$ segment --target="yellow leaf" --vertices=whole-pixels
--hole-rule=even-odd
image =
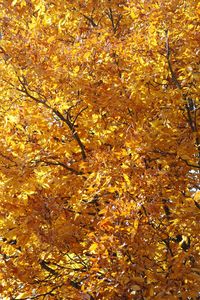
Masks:
[[[138,14],[135,13],[137,12],[131,11],[130,15],[132,19],[137,19],[138,15]]]
[[[194,200],[197,201],[199,201],[200,199],[200,191],[197,191],[194,196]]]
[[[141,287],[138,285],[134,285],[130,288],[134,291],[130,293],[133,294],[134,294],[135,291],[137,291],[141,290]]]
[[[89,251],[94,252],[96,252],[94,251],[98,248],[98,244],[96,243],[94,243],[90,246]]]
[[[26,6],[26,0],[22,0],[20,3],[21,8],[24,6]]]
[[[91,56],[91,52],[86,52],[83,57],[84,59],[89,60],[87,59]]]
[[[143,284],[144,282],[144,278],[139,277],[137,276],[133,276],[132,279],[133,281],[139,284]]]
[[[99,215],[102,215],[106,213],[107,212],[107,208],[102,209],[100,212],[99,210]]]
[[[18,0],[13,0],[12,4],[11,5],[11,6],[15,6],[17,4]]]
[[[73,71],[74,73],[78,73],[80,69],[80,67],[78,66],[76,66]]]
[[[132,185],[131,184],[129,177],[127,174],[123,174],[123,176],[128,186]]]
[[[134,228],[137,230],[138,229],[139,221],[140,220],[136,219],[134,221]]]

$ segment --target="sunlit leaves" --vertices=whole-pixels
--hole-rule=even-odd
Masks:
[[[15,0],[2,2],[0,13],[1,36],[0,47],[0,73],[2,80],[0,90],[0,146],[0,235],[1,253],[0,262],[2,283],[0,293],[5,297],[19,298],[80,299],[90,300],[95,299],[115,300],[122,299],[175,299],[179,297],[185,299],[195,298],[199,292],[199,193],[199,67],[198,3],[194,1],[83,1],[46,1],[34,0],[20,1]]]

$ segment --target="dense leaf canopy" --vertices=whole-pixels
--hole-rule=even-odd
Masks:
[[[199,58],[199,43],[200,37],[198,25],[200,6],[197,0],[99,0],[72,1],[54,0],[5,0],[0,3],[0,146],[0,293],[4,299],[64,299],[145,300],[198,299],[200,290],[200,247],[199,243],[200,221],[200,197],[199,184],[200,153]]]

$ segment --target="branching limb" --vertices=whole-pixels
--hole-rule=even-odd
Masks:
[[[182,89],[181,84],[179,82],[173,69],[172,66],[170,58],[171,54],[171,50],[169,44],[168,30],[166,30],[166,45],[165,43],[166,51],[166,56],[168,64],[169,69],[171,74],[172,80],[178,89]]]
[[[9,54],[6,52],[2,46],[0,46],[0,53],[4,54],[3,55],[3,58],[5,62],[10,58]]]
[[[48,263],[46,261],[42,260],[40,262],[40,266],[45,270],[51,274],[55,276],[59,275],[57,271],[48,266]]]
[[[197,125],[196,106],[195,100],[194,100],[186,95],[184,94],[183,93],[183,98],[186,102],[186,108],[188,120],[188,122],[192,131],[197,133],[198,131]],[[176,86],[179,90],[182,90],[182,87],[178,80],[176,75],[174,71],[172,66],[170,56],[171,58],[171,50],[169,45],[169,41],[168,30],[166,30],[166,41],[165,45],[166,49],[166,56],[168,64],[169,72],[170,70],[172,80]],[[198,152],[198,165],[200,168],[200,140],[198,136],[196,139],[196,145]],[[194,167],[196,167],[197,166],[190,165],[186,160],[187,165]]]
[[[194,199],[194,203],[197,208],[200,209],[200,204],[196,201]]]
[[[80,115],[82,115],[80,114],[88,108],[88,106],[87,106],[85,107],[79,111],[75,118],[74,118],[73,122],[73,126],[75,126],[75,123]]]
[[[48,262],[47,262],[43,260],[40,261],[40,267],[41,265],[42,269],[46,270],[46,271],[55,276],[57,276],[60,274],[57,271],[48,266]],[[78,289],[82,288],[80,287],[80,283],[78,282],[72,281],[74,280],[69,280],[70,285],[75,288]]]
[[[45,297],[49,295],[50,296],[55,296],[55,294],[53,292],[57,289],[63,286],[63,284],[59,285],[54,287],[49,291],[45,293],[39,294],[36,295],[23,298],[19,297],[21,298],[13,298],[12,296],[11,300],[19,300],[17,299],[24,300],[37,299],[41,297]]]
[[[52,109],[53,113],[55,113],[55,115],[59,117],[59,119],[63,121],[65,123],[66,123],[70,130],[74,139],[76,140],[81,150],[82,158],[84,160],[86,160],[86,156],[85,147],[80,139],[80,138],[76,130],[74,125],[69,116],[69,114],[67,114],[67,118],[64,117],[63,114],[61,114],[58,110],[54,109]]]
[[[115,23],[112,9],[110,7],[107,12],[106,13],[106,14],[111,22],[113,31],[115,34],[119,26],[120,22],[122,18],[122,15],[120,14],[118,15],[116,23]]]
[[[13,161],[10,157],[6,155],[1,152],[0,151],[0,156],[5,159],[13,163],[13,166],[17,166],[17,163]]]
[[[199,164],[197,165],[192,164],[187,161],[187,160],[180,157],[179,157],[182,161],[186,163],[186,165],[191,167],[194,168],[200,169],[200,165]]]
[[[77,175],[83,175],[83,172],[81,171],[79,171],[71,167],[70,167],[64,163],[57,161],[52,161],[40,160],[35,161],[38,163],[45,163],[43,164],[49,165],[60,166],[64,168],[72,173],[76,174]]]
[[[38,98],[32,95],[29,91],[28,86],[27,88],[27,83],[24,77],[19,77],[18,75],[18,79],[21,85],[21,86],[20,90],[19,88],[16,89],[23,93],[31,99],[37,103],[39,103],[43,105],[48,109],[52,111],[57,117],[67,125],[71,132],[73,137],[76,141],[81,149],[82,159],[85,160],[86,158],[85,146],[83,144],[76,130],[74,125],[74,121],[71,120],[70,113],[70,108],[67,113],[67,117],[66,117],[58,110],[53,108],[47,103],[47,99],[43,98],[45,97]],[[79,116],[80,114],[83,110],[78,114]],[[86,109],[85,107],[84,111]],[[77,118],[78,117],[74,118],[77,119]]]
[[[95,27],[99,26],[95,23],[93,18],[91,17],[86,16],[88,15],[82,14],[83,17],[88,20],[90,24],[94,27]]]
[[[162,155],[163,156],[175,156],[176,158],[177,154],[178,153],[173,152],[169,152],[158,149],[156,149],[150,152],[154,153],[158,153]],[[178,160],[179,159],[184,162],[189,166],[194,168],[198,168],[198,169],[200,168],[199,164],[196,165],[189,162],[187,162],[189,161],[185,159],[180,156],[178,156]],[[160,158],[158,157],[153,160],[157,160]]]

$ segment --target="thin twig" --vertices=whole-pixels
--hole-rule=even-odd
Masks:
[[[73,125],[74,125],[76,121],[83,111],[84,111],[89,107],[87,106],[85,107],[79,111],[77,115],[76,116],[73,121]]]

